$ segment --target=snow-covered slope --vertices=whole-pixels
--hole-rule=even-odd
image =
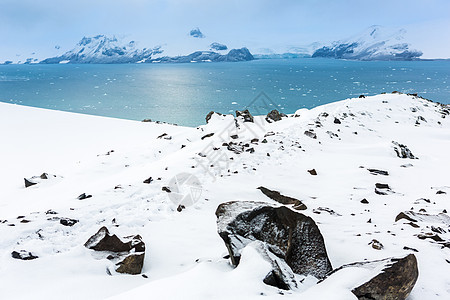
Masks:
[[[370,27],[361,33],[348,39],[334,42],[330,45],[318,49],[313,53],[312,57],[328,57],[342,59],[371,60],[410,60],[419,58],[423,52],[410,48],[409,44],[404,41],[404,36],[406,32],[404,29],[394,31],[385,27],[375,25]]]
[[[207,125],[194,128],[120,120],[24,107],[0,103],[0,139],[3,144],[0,148],[2,196],[0,200],[0,299],[128,299],[132,298],[185,299],[357,299],[347,288],[356,275],[351,272],[316,285],[317,279],[297,275],[298,290],[282,291],[261,282],[268,268],[253,249],[244,249],[240,265],[235,269],[225,257],[227,250],[217,232],[215,210],[220,203],[233,200],[253,200],[276,204],[256,188],[264,186],[301,200],[309,209],[301,211],[315,220],[323,236],[332,267],[336,268],[343,264],[414,253],[418,259],[419,278],[409,299],[446,299],[450,297],[450,249],[434,239],[419,239],[418,234],[432,232],[448,242],[450,238],[449,225],[439,218],[425,220],[411,226],[407,220],[394,221],[398,213],[411,210],[425,214],[447,216],[450,188],[449,176],[450,126],[449,108],[417,97],[399,94],[387,94],[370,97],[345,100],[308,110],[301,109],[294,115],[274,123],[266,123],[263,117],[255,117],[255,123],[241,123],[236,129],[234,117],[213,115]],[[142,276],[106,274],[111,262],[82,246],[102,225],[120,236],[140,234],[147,247]],[[162,188],[169,185],[172,179],[182,172],[194,175],[201,184],[201,194],[195,203],[178,212],[176,203]],[[406,145],[418,159],[397,158],[392,140]],[[44,173],[58,175],[28,188],[23,187],[23,179]],[[26,261],[11,258],[11,252],[25,250],[40,258]],[[391,191],[387,196],[375,193],[375,183],[389,184]],[[71,227],[63,226],[58,219],[65,217],[80,221]],[[389,175],[375,175],[368,171],[372,168],[387,171]],[[374,249],[370,243],[374,238],[384,246],[381,250]],[[91,198],[78,201],[77,196],[83,193],[91,194]],[[222,143],[237,143],[231,152]],[[305,131],[314,132],[317,138],[304,135]],[[317,171],[316,177],[309,174],[310,168]],[[142,182],[151,176],[154,180],[148,184]],[[236,154],[240,142],[244,152]]]

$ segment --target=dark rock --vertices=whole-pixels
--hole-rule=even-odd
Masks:
[[[341,215],[337,213],[333,210],[329,208],[325,207],[319,207],[315,209],[313,209],[313,213],[320,214],[322,213],[320,212],[326,212],[330,214],[331,215],[341,216]]]
[[[364,198],[364,200],[363,198],[360,202],[363,204],[369,204],[369,201],[368,200]]]
[[[379,274],[363,284],[353,289],[352,292],[360,300],[396,299],[403,300],[407,298],[416,283],[418,276],[417,260],[414,254],[410,254],[405,257],[400,259],[394,258],[379,261],[380,263],[384,263],[385,266]],[[356,263],[363,267],[370,267],[371,262]],[[352,266],[356,266],[352,263],[351,265],[347,265],[347,267]]]
[[[169,135],[166,133],[164,133],[160,135],[156,138],[159,139],[160,139]]]
[[[126,242],[122,242],[122,240],[115,235],[111,235],[106,227],[103,226],[95,235],[91,236],[88,240],[84,245],[86,248],[98,251],[123,252],[128,252],[133,249],[137,252],[145,252],[145,244],[142,239],[139,235],[128,237],[125,238],[129,240]]]
[[[62,225],[71,227],[72,226],[79,222],[79,220],[67,218],[61,218],[60,220],[60,224]]]
[[[253,117],[250,113],[248,109],[241,111],[236,110],[236,117],[242,117],[245,123],[246,122],[254,122],[254,118]]]
[[[316,139],[317,139],[317,137],[316,133],[315,133],[310,130],[308,130],[304,132],[305,135],[311,138]]]
[[[389,175],[388,171],[381,170],[375,169],[366,169],[373,175],[382,175],[387,176]]]
[[[416,252],[419,252],[417,249],[405,246],[404,245],[403,250],[404,250]]]
[[[275,109],[268,113],[265,119],[268,123],[276,122],[282,120],[282,117],[286,117],[286,115],[282,113],[281,113],[277,110]]]
[[[11,254],[12,258],[23,260],[31,260],[36,259],[39,257],[32,254],[32,253],[25,250],[20,250],[19,252],[15,251],[14,250]]]
[[[259,139],[257,138],[253,138],[251,141],[251,143],[255,144],[259,142]]]
[[[237,144],[232,142],[230,142],[227,147],[227,150],[234,152],[236,154],[240,154],[244,152],[244,148],[241,144]]]
[[[361,95],[357,98],[365,98],[365,95]]]
[[[211,111],[207,114],[206,119],[206,123],[210,123],[209,122],[213,114],[216,114],[220,116],[223,116],[223,114],[212,111]]]
[[[47,210],[45,213],[46,215],[50,214],[55,215],[53,214],[58,214],[58,213],[50,209],[51,210]]]
[[[92,195],[86,195],[86,193],[83,193],[77,197],[78,200],[82,200],[87,199],[92,197]]]
[[[315,169],[310,169],[312,170],[308,170],[309,173],[314,176],[318,174],[317,173]]]
[[[164,186],[163,188],[162,186],[162,191],[164,191],[168,193],[171,193],[171,191],[169,187]]]
[[[392,141],[392,145],[393,143],[394,150],[399,158],[400,158],[407,159],[405,158],[412,159],[417,159],[406,145],[400,144],[398,142]]]
[[[323,238],[318,227],[311,218],[293,211],[285,206],[273,207],[261,202],[249,202],[234,201],[220,204],[216,211],[218,232],[225,243],[229,252],[233,265],[238,266],[242,249],[251,242],[257,240],[264,242],[278,257],[283,258],[295,273],[305,275],[311,275],[322,279],[331,269],[331,264],[328,258]]]
[[[143,183],[148,184],[149,184],[153,181],[152,177],[150,177],[146,179],[143,181]]]
[[[444,191],[440,190],[435,193],[437,194],[448,194]]]
[[[448,225],[446,226],[450,226],[450,218],[447,214],[443,213],[440,213],[436,215],[425,214],[423,213],[418,213],[411,211],[406,211],[402,212],[397,215],[395,220],[396,222],[402,219],[404,219],[413,222],[439,223],[442,223]]]
[[[382,243],[375,239],[374,239],[368,244],[373,246],[372,247],[372,248],[377,250],[381,250],[385,247],[382,244]]]
[[[298,205],[304,205],[301,201],[295,198],[294,198],[280,194],[280,192],[268,189],[264,187],[261,186],[256,189],[258,189],[265,195],[271,199],[279,203],[286,205],[290,205],[292,204],[297,206]]]
[[[237,134],[235,135],[231,135],[230,138],[234,139],[238,139],[239,137]]]
[[[180,212],[184,209],[185,209],[185,206],[180,204],[179,206],[178,204],[177,211]]]
[[[29,187],[37,184],[37,182],[30,181],[32,180],[30,179],[24,178],[25,186],[25,188],[28,188]]]
[[[337,118],[335,118],[334,121],[335,124],[341,124],[341,121]]]
[[[375,193],[381,195],[387,195],[391,193],[393,193],[392,192],[388,184],[378,183],[376,183],[375,186]]]
[[[142,270],[144,262],[145,254],[145,252],[137,252],[139,253],[134,253],[130,254],[127,256],[121,261],[116,264],[119,267],[115,270],[120,273],[124,273],[134,275],[140,274]]]
[[[211,137],[215,134],[214,133],[211,133],[207,134],[202,137],[201,136],[201,140],[204,140],[206,138]]]
[[[434,234],[430,232],[431,233],[418,234],[417,236],[418,238],[423,240],[428,239],[430,239],[436,242],[444,242],[444,241],[438,234]]]

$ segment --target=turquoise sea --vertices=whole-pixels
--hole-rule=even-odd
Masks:
[[[286,113],[293,113],[300,108],[310,108],[323,104],[361,95],[373,95],[394,90],[406,93],[417,93],[421,96],[442,103],[450,103],[450,61],[389,61],[369,62],[326,59],[279,59],[232,63],[151,64],[95,65],[0,65],[0,101],[36,107],[135,120],[151,119],[190,126],[205,124],[205,116],[211,110],[227,114],[250,106],[250,111],[257,109],[258,113],[267,113],[268,109],[275,108]]]

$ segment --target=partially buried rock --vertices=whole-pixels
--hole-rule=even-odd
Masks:
[[[413,253],[401,258],[389,258],[381,260],[354,263],[342,266],[328,275],[326,280],[332,280],[334,274],[339,272],[344,269],[354,268],[355,272],[362,269],[366,269],[366,272],[360,272],[363,276],[356,276],[355,284],[351,292],[360,300],[383,300],[388,299],[403,300],[407,298],[412,290],[418,278],[418,269],[416,257]],[[351,272],[353,271],[348,270],[347,277]],[[359,282],[365,282],[362,284]]]
[[[317,139],[317,137],[316,133],[312,132],[314,131],[308,130],[304,132],[305,135],[311,138],[316,139]]]
[[[117,263],[116,264],[116,271],[120,273],[134,274],[139,274],[142,270],[145,253],[145,244],[142,240],[141,236],[139,235],[124,237],[125,242],[115,235],[111,235],[106,227],[102,227],[96,234],[90,237],[84,246],[95,251],[105,251],[105,257]],[[112,252],[114,255],[108,254]]]
[[[268,123],[276,122],[282,120],[282,117],[286,117],[286,115],[282,113],[281,113],[277,110],[275,109],[268,113],[265,119]]]
[[[312,170],[308,170],[308,171],[310,174],[311,175],[316,176],[317,175],[317,171],[314,169],[310,169]]]
[[[153,181],[152,177],[150,177],[146,179],[143,181],[143,183],[148,184],[149,184]]]
[[[209,123],[210,120],[214,114],[217,114],[219,116],[223,116],[223,114],[212,111],[210,111],[207,115],[205,119],[206,119],[206,123]]]
[[[372,175],[380,175],[387,176],[389,175],[388,171],[381,170],[377,169],[369,169],[371,168],[367,169]]]
[[[92,195],[88,195],[85,193],[83,193],[76,198],[79,200],[84,200],[92,197]]]
[[[248,109],[241,111],[236,110],[236,116],[237,118],[242,117],[244,122],[254,122],[254,118],[253,117],[250,113]]]
[[[388,184],[380,183],[376,183],[375,186],[375,193],[381,195],[387,195],[391,193],[393,193]]]
[[[398,142],[392,141],[392,142],[394,149],[394,150],[399,158],[408,159],[417,159],[417,157],[415,157],[411,151],[406,145],[400,144]]]
[[[292,270],[287,264],[284,260],[275,255],[270,249],[267,244],[260,241],[253,241],[245,247],[248,248],[252,248],[266,261],[270,263],[271,269],[269,273],[264,277],[263,281],[265,284],[273,286],[282,289],[287,290],[291,290],[297,288],[297,284],[295,278],[295,276]],[[245,256],[243,256],[242,260],[245,260]]]
[[[238,266],[242,249],[250,243],[257,240],[265,243],[274,254],[285,261],[295,274],[311,275],[322,279],[332,268],[328,258],[323,238],[319,229],[312,218],[296,212],[284,206],[278,207],[269,206],[265,202],[233,201],[220,204],[216,211],[218,229],[218,233],[224,241],[228,250],[233,265]]]
[[[304,205],[300,200],[287,196],[280,194],[281,193],[261,186],[256,189],[258,189],[265,195],[271,199],[277,202],[282,204],[289,205],[294,204],[292,205],[298,206],[302,204]],[[306,205],[305,208],[306,210]]]
[[[62,225],[71,227],[72,226],[79,222],[79,220],[67,218],[61,218],[60,220],[60,224]]]
[[[31,260],[36,259],[39,257],[32,254],[32,253],[25,250],[20,250],[19,252],[15,251],[12,252],[11,255],[13,258],[23,260]]]

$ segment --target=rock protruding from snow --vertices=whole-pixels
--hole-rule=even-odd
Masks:
[[[418,278],[418,271],[417,260],[414,254],[410,254],[402,258],[389,258],[381,260],[366,262],[361,262],[345,265],[333,271],[330,275],[348,268],[365,269],[369,270],[368,274],[364,278],[360,278],[360,281],[365,281],[363,284],[356,286],[352,289],[352,293],[355,294],[358,299],[363,300],[393,299],[402,300],[406,299],[412,290]]]
[[[27,188],[31,186],[35,185],[39,183],[43,180],[53,179],[59,176],[49,174],[47,173],[43,173],[39,176],[33,176],[30,178],[24,178],[25,187]]]
[[[245,247],[251,247],[259,253],[264,260],[271,264],[272,270],[267,274],[263,280],[264,283],[268,285],[274,286],[281,289],[287,290],[291,290],[297,288],[297,284],[294,273],[287,263],[282,259],[277,256],[271,251],[266,243],[259,241],[254,241],[249,244]]]
[[[110,255],[106,258],[117,261],[116,266],[116,271],[120,273],[124,273],[136,275],[141,273],[143,265],[145,253],[145,244],[142,240],[141,236],[137,235],[134,236],[124,237],[128,241],[124,242],[115,235],[111,235],[106,227],[101,227],[99,231],[88,239],[84,246],[95,251],[101,251],[119,253],[119,254]]]
[[[247,61],[254,60],[253,56],[248,49],[244,47],[244,48],[230,50],[228,53],[223,55],[219,53],[212,51],[197,51],[192,53],[188,55],[178,56],[172,57],[166,56],[145,61],[149,63],[183,63],[216,62],[230,62]]]
[[[220,204],[216,211],[218,230],[219,234],[226,244],[233,265],[238,266],[242,249],[253,241],[258,240],[267,244],[269,250],[277,256],[283,258],[295,273],[303,275],[311,275],[322,279],[331,269],[331,264],[328,258],[323,238],[319,229],[312,218],[296,212],[284,206],[278,207],[268,206],[265,202],[233,201]]]
[[[394,149],[394,150],[399,158],[407,159],[405,158],[411,159],[415,159],[418,157],[415,157],[411,151],[406,145],[400,144],[398,142],[392,141],[392,142]]]
[[[299,200],[291,197],[280,194],[281,193],[261,186],[256,189],[258,189],[265,195],[271,199],[285,205],[293,205],[295,206],[297,210],[307,209],[306,205],[302,203],[303,202]]]
[[[254,122],[254,118],[253,117],[249,111],[248,109],[242,111],[236,110],[236,118],[242,117],[243,118],[243,122]]]
[[[39,257],[35,255],[34,256],[31,252],[24,250],[20,250],[19,252],[15,251],[14,250],[11,254],[12,258],[23,260],[31,260],[36,259]]]
[[[268,123],[276,122],[282,120],[282,117],[286,117],[288,116],[284,114],[279,112],[279,111],[275,109],[268,113],[265,119]]]

